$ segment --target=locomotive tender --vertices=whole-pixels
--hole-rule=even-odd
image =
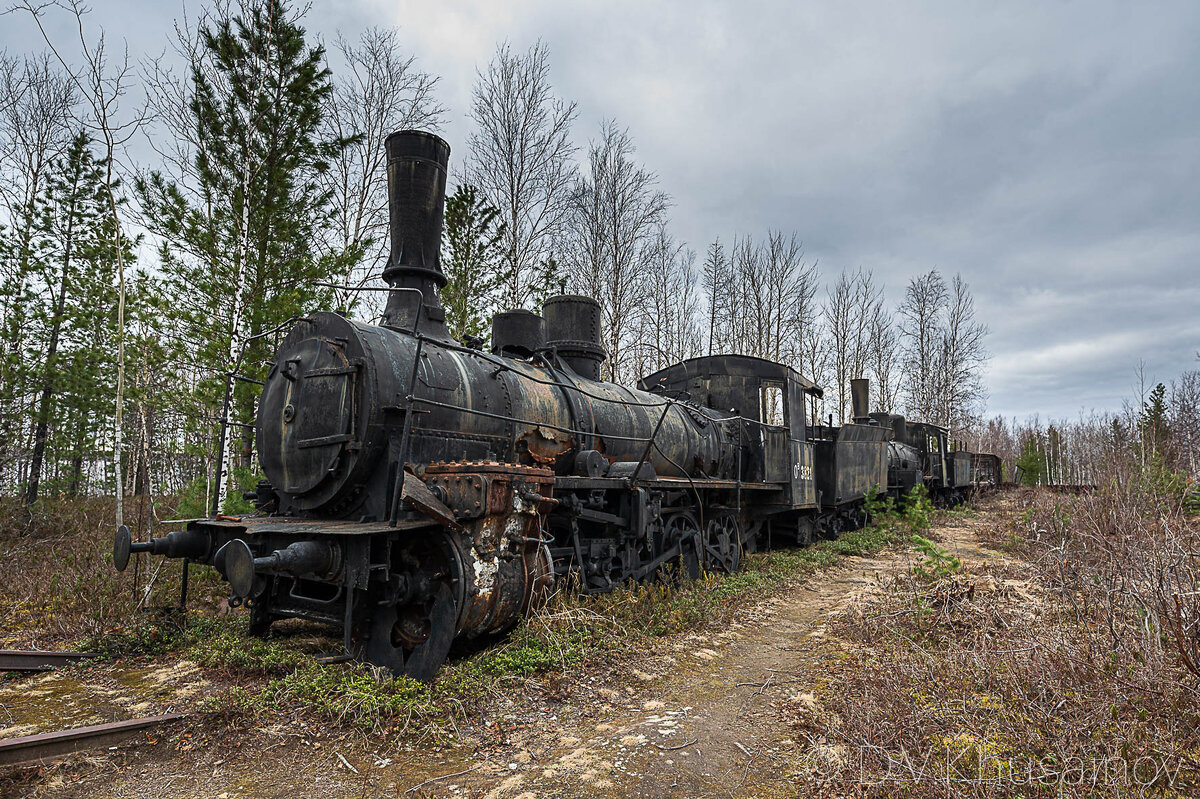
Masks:
[[[165,536],[136,544],[122,527],[114,543],[114,565],[123,571],[132,553],[145,552],[213,565],[231,584],[234,605],[246,604],[253,634],[262,634],[275,620],[297,616],[342,627],[346,654],[425,681],[434,676],[456,640],[505,631],[546,596],[558,580],[573,576],[582,592],[600,592],[658,576],[696,577],[702,569],[735,571],[743,553],[777,540],[804,543],[865,522],[864,497],[872,487],[898,494],[921,482],[947,502],[960,501],[972,487],[971,455],[953,451],[946,430],[867,411],[867,382],[854,381],[854,423],[836,427],[808,418],[811,402],[822,390],[787,366],[744,355],[693,358],[641,379],[638,391],[598,379],[603,359],[599,304],[583,296],[558,296],[545,302],[541,315],[519,310],[495,316],[491,353],[451,339],[438,295],[446,280],[439,263],[449,146],[436,135],[402,130],[386,140],[391,248],[384,274],[389,296],[380,326],[321,311],[298,321],[281,342],[263,389],[256,421],[257,450],[266,479],[255,494],[259,514],[195,520]]]

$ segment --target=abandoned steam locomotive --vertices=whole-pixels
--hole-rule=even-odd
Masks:
[[[809,418],[807,409],[822,390],[785,365],[731,354],[692,359],[641,379],[638,391],[598,379],[603,359],[599,304],[583,296],[554,296],[538,314],[516,311],[495,316],[491,352],[451,340],[438,297],[445,280],[439,261],[449,146],[432,134],[403,130],[386,141],[391,235],[386,309],[379,327],[322,311],[297,322],[279,346],[259,403],[255,436],[265,478],[256,495],[259,514],[196,520],[163,537],[135,544],[123,527],[114,544],[114,564],[124,570],[132,553],[144,552],[211,564],[231,583],[234,605],[245,603],[256,635],[278,619],[295,616],[341,626],[347,654],[426,681],[434,676],[455,640],[504,631],[547,595],[556,581],[573,574],[583,592],[598,592],[665,574],[696,576],[702,569],[737,570],[743,552],[780,540],[803,543],[862,523],[864,494],[874,486],[897,494],[923,482],[942,501],[960,502],[982,473],[978,459],[956,448],[944,429],[868,412],[865,380],[853,384],[855,423],[834,427]]]

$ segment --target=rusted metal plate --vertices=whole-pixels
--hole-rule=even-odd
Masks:
[[[159,716],[141,718],[7,739],[0,739],[0,766],[13,766],[61,758],[76,751],[105,747],[126,739],[140,731],[183,718],[182,714],[168,714]]]
[[[430,518],[452,529],[462,531],[462,527],[455,518],[453,511],[437,498],[426,484],[413,474],[405,472],[402,491],[402,498],[416,509]]]
[[[0,650],[0,672],[7,671],[43,671],[62,667],[81,660],[96,657],[94,653],[53,652],[49,651],[26,650]]]
[[[513,476],[518,476],[527,482],[552,483],[554,476],[552,471],[548,469],[518,464],[504,463],[493,461],[464,461],[456,462],[432,463],[424,469],[425,476],[465,474],[497,474]]]

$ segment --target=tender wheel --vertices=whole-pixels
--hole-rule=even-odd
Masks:
[[[742,549],[741,542],[741,531],[737,520],[733,515],[723,514],[710,519],[706,526],[705,551],[707,568],[733,574],[739,569]]]
[[[375,606],[365,653],[367,661],[423,682],[431,681],[447,657],[455,636],[457,617],[457,605],[450,587],[445,582],[439,582],[429,597],[404,604]]]
[[[681,543],[681,555],[673,561],[673,575],[677,580],[697,579],[701,572],[701,542],[700,527],[694,516],[688,510],[671,514],[664,524],[663,549],[673,548],[677,543]]]

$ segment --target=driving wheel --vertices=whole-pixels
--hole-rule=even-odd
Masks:
[[[712,569],[730,573],[736,572],[740,566],[742,546],[740,536],[740,527],[736,518],[730,514],[722,514],[710,519],[706,526],[705,550],[707,566]]]
[[[431,681],[448,656],[456,633],[457,607],[450,586],[443,582],[437,582],[429,596],[402,604],[376,606],[371,625],[371,630],[366,649],[366,659],[373,664],[389,668],[396,674],[402,674],[423,682]]]
[[[671,514],[664,524],[663,549],[668,549],[679,543],[681,547],[681,554],[671,561],[672,566],[667,575],[672,576],[679,581],[699,578],[701,571],[700,544],[700,526],[689,510]]]

